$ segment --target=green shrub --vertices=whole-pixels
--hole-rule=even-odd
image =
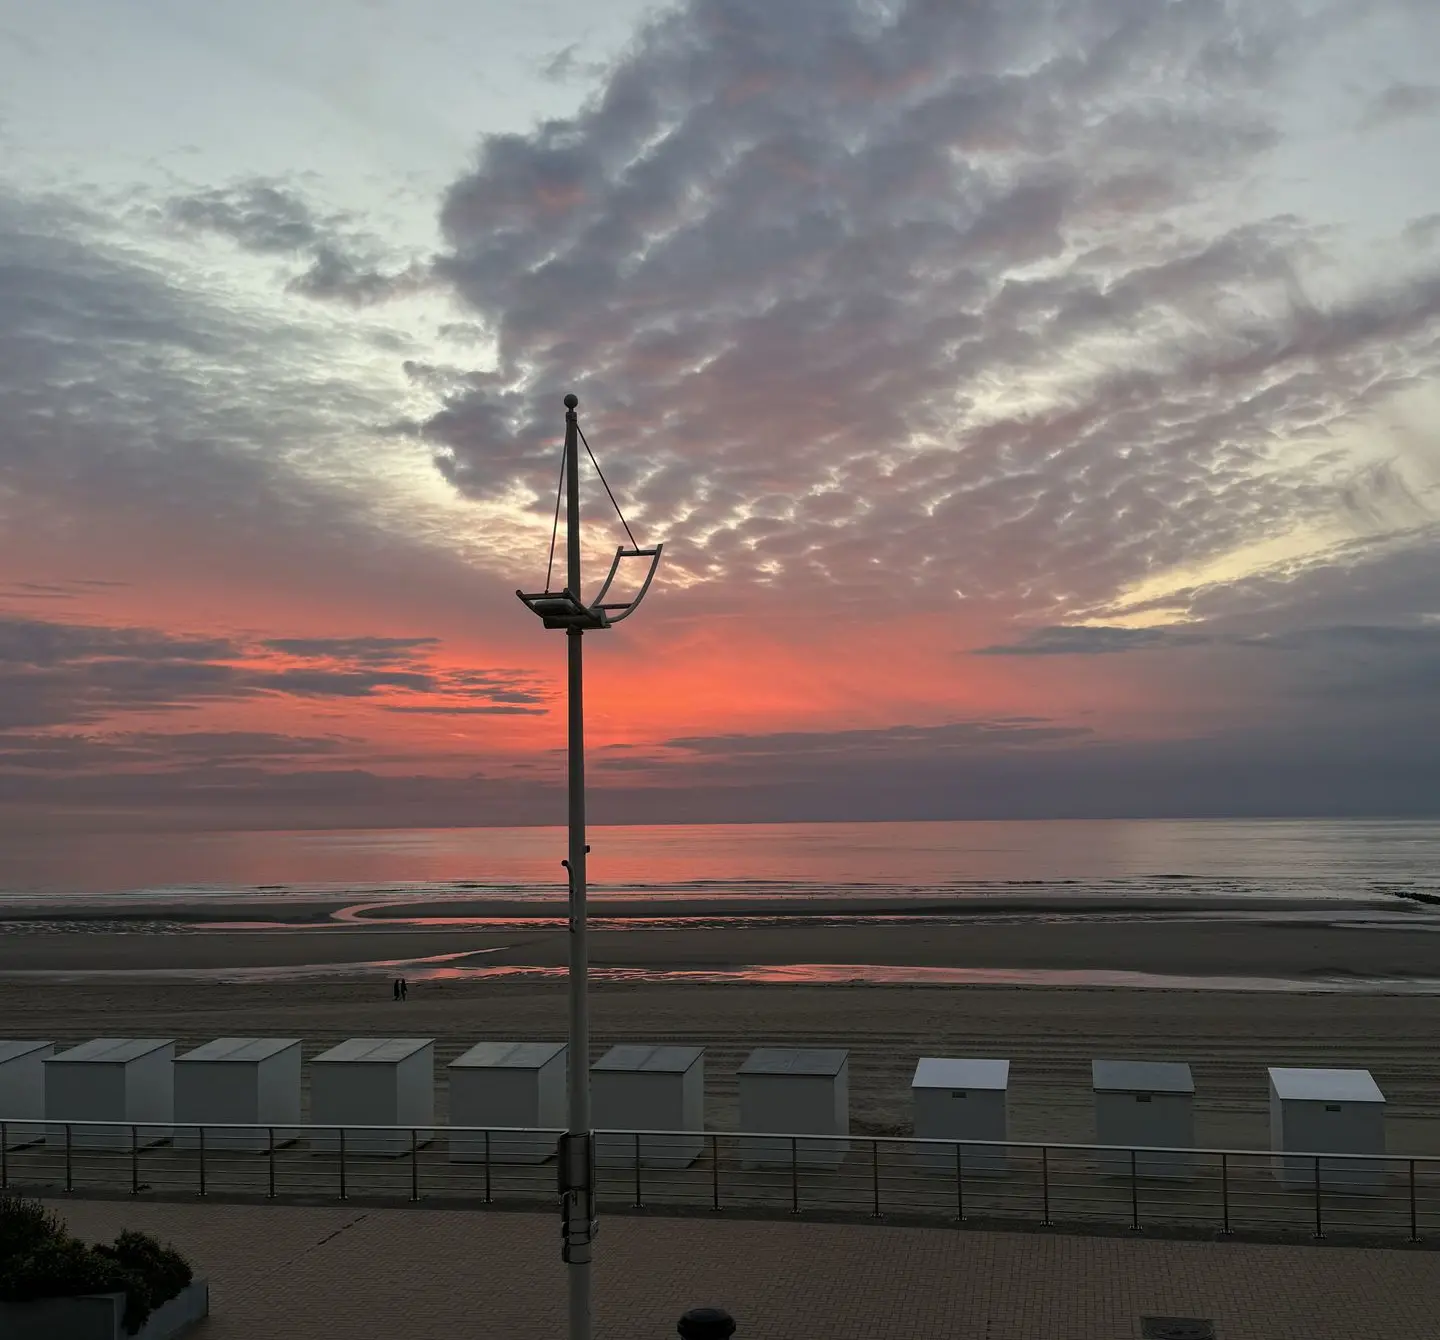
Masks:
[[[193,1279],[193,1270],[181,1254],[146,1234],[130,1231],[120,1233],[114,1243],[92,1247],[65,1233],[59,1219],[38,1202],[8,1196],[0,1199],[0,1300],[17,1302],[105,1293],[124,1293],[125,1303],[122,1322],[127,1333],[136,1334],[156,1308],[178,1295]]]
[[[0,1263],[17,1254],[28,1252],[43,1241],[63,1236],[63,1226],[58,1216],[47,1210],[41,1202],[7,1193],[0,1194]]]
[[[115,1261],[96,1252],[77,1238],[62,1235],[39,1242],[28,1252],[10,1257],[0,1264],[0,1299],[21,1302],[47,1298],[118,1292],[128,1292],[133,1281],[129,1273]]]
[[[192,1282],[194,1272],[186,1259],[174,1249],[143,1233],[127,1231],[120,1234],[112,1245],[98,1245],[92,1250],[112,1261],[135,1282],[127,1289],[127,1329],[135,1332],[155,1308],[175,1297]],[[131,1304],[143,1308],[143,1314],[135,1325],[130,1325]]]

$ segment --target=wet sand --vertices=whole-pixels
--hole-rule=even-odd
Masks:
[[[1379,927],[1359,927],[1341,922],[1142,920],[1066,918],[855,924],[763,923],[591,930],[590,959],[598,967],[669,969],[737,968],[768,964],[881,964],[950,967],[1125,971],[1186,976],[1346,977],[1440,979],[1440,931],[1430,917],[1399,914]],[[380,923],[328,923],[307,929],[134,931],[33,929],[0,936],[0,974],[77,971],[139,973],[191,968],[215,971],[344,963],[383,976],[387,966],[443,955],[469,956],[450,960],[458,966],[561,967],[566,963],[567,935],[560,924],[488,929],[399,926]]]
[[[735,1070],[752,1047],[766,1043],[849,1047],[854,1130],[879,1133],[908,1132],[910,1075],[920,1055],[987,1055],[1011,1058],[1013,1138],[1083,1141],[1093,1138],[1088,1065],[1094,1056],[1189,1060],[1197,1080],[1197,1139],[1204,1145],[1263,1148],[1268,1141],[1266,1065],[1369,1067],[1387,1095],[1391,1151],[1440,1154],[1440,995],[1400,995],[1368,990],[1344,995],[1043,987],[703,984],[680,981],[632,983],[597,980],[592,986],[595,1052],[620,1041],[687,1042],[705,1046],[709,1121],[722,1129],[735,1123]],[[564,981],[465,976],[464,968],[564,965],[567,935],[554,924],[480,928],[399,925],[381,919],[266,930],[78,928],[39,922],[0,936],[0,1035],[74,1042],[97,1036],[162,1036],[190,1046],[222,1035],[304,1037],[307,1057],[345,1036],[434,1036],[438,1071],[470,1043],[483,1039],[563,1038],[566,1026]],[[676,969],[775,964],[879,964],[1129,971],[1215,977],[1440,979],[1440,937],[1429,912],[1368,908],[1384,929],[1345,923],[1357,909],[1323,905],[1340,920],[1287,921],[1270,901],[1263,916],[1240,920],[1134,919],[1112,907],[1102,916],[1034,916],[987,906],[984,916],[840,925],[781,922],[592,931],[591,959],[598,966]],[[279,969],[271,981],[166,980],[166,972]],[[329,978],[286,977],[287,970],[314,964],[344,965]],[[401,1005],[390,999],[389,981],[399,971],[411,978],[411,998]],[[403,964],[440,955],[461,956],[415,972]],[[82,981],[55,978],[64,972],[95,974]]]
[[[836,916],[871,919],[897,917],[979,920],[1000,916],[1077,916],[1107,914],[1183,916],[1241,913],[1343,915],[1376,912],[1424,914],[1428,906],[1399,895],[1358,898],[1309,897],[1189,890],[1179,884],[1173,893],[1129,893],[1122,890],[1072,889],[1051,882],[1043,889],[948,896],[847,895],[754,893],[744,896],[666,895],[631,898],[591,894],[592,917],[646,920],[657,918],[797,918]],[[0,920],[10,923],[142,924],[158,918],[178,926],[260,921],[298,926],[332,921],[369,923],[430,918],[441,924],[463,919],[564,918],[566,902],[560,889],[550,896],[443,895],[367,893],[350,896],[294,895],[257,890],[246,895],[133,894],[105,896],[0,894]]]

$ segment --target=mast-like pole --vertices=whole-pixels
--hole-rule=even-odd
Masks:
[[[567,629],[568,675],[568,730],[569,1014],[568,1073],[570,1184],[574,1189],[567,1219],[567,1244],[570,1340],[589,1340],[591,1308],[591,1227],[594,1216],[592,1173],[593,1163],[589,1084],[588,960],[586,886],[586,832],[582,652],[582,628],[573,625]],[[566,460],[567,588],[574,600],[583,603],[581,576],[577,396],[566,395],[565,456]]]

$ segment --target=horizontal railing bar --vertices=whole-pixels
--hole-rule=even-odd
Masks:
[[[29,1127],[54,1126],[125,1128],[132,1127],[169,1127],[185,1131],[206,1130],[233,1130],[290,1132],[295,1131],[383,1131],[387,1132],[432,1131],[536,1135],[565,1133],[563,1128],[455,1126],[433,1121],[404,1124],[377,1125],[351,1122],[319,1124],[293,1120],[279,1120],[271,1122],[213,1121],[200,1123],[169,1117],[91,1119],[27,1116],[0,1120]],[[694,1136],[695,1132],[680,1132]]]
[[[954,1147],[992,1151],[1046,1150],[1052,1155],[1068,1153],[1143,1153],[1220,1156],[1263,1159],[1288,1158],[1429,1164],[1440,1165],[1440,1155],[1409,1154],[1400,1152],[1370,1153],[1299,1149],[1245,1149],[1199,1146],[1110,1145],[1045,1141],[982,1140],[908,1136],[687,1129],[595,1128],[592,1133],[600,1135],[751,1141],[800,1140],[808,1143],[855,1144],[948,1149]],[[445,1133],[533,1136],[564,1134],[563,1128],[450,1125],[433,1121],[402,1124],[330,1123],[320,1124],[302,1121],[251,1122],[231,1121],[195,1122],[166,1117],[93,1119],[75,1119],[29,1115],[0,1118],[3,1122],[32,1129],[37,1127],[170,1128],[185,1131],[211,1130],[291,1133],[358,1132],[408,1133],[413,1130]]]

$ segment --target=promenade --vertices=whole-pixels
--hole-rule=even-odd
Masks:
[[[841,1224],[612,1215],[602,1221],[596,1268],[596,1340],[673,1337],[676,1318],[691,1305],[723,1305],[737,1317],[741,1340],[1141,1340],[1143,1316],[1210,1318],[1218,1340],[1407,1340],[1440,1334],[1440,1253],[1312,1245],[1279,1246]],[[173,1241],[211,1281],[213,1314],[196,1340],[347,1340],[380,1335],[402,1340],[553,1340],[564,1333],[565,1290],[556,1216],[502,1211],[55,1200],[73,1232],[94,1240],[131,1226]]]

